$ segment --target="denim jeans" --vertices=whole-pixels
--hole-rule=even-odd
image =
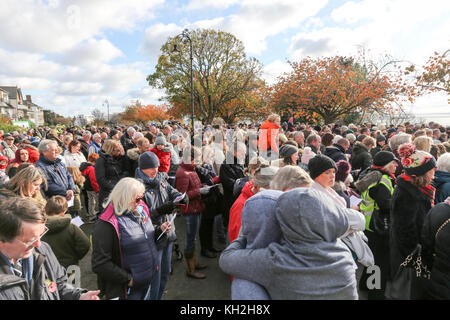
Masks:
[[[148,287],[140,288],[139,289],[131,288],[129,289],[129,293],[127,296],[127,300],[149,300],[151,286],[149,285]]]
[[[183,216],[185,217],[186,225],[186,237],[185,252],[193,253],[195,250],[195,242],[197,233],[199,229],[201,218],[201,214],[191,214]]]
[[[152,281],[151,285],[150,296],[150,300],[161,300],[164,291],[169,277],[171,266],[171,258],[172,254],[173,242],[169,242],[167,247],[157,251],[157,257],[158,261],[159,269],[155,274]]]

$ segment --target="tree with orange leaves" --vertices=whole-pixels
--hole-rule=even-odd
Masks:
[[[402,78],[403,74],[399,71],[395,61],[390,60],[379,66],[371,61],[367,61],[364,55],[360,54],[359,58],[337,56],[313,59],[309,57],[305,58],[299,62],[289,62],[293,70],[279,78],[278,82],[271,88],[272,106],[279,114],[288,113],[298,118],[302,118],[312,122],[322,121],[326,123],[330,123],[342,118],[352,112],[368,112],[385,111],[406,100],[413,101],[416,92],[414,86],[409,85],[406,79]]]
[[[450,49],[442,53],[434,52],[434,55],[429,58],[426,64],[422,67],[423,71],[418,72],[415,65],[411,65],[404,70],[406,75],[415,74],[416,84],[421,90],[422,95],[423,94],[431,92],[442,92],[450,94],[450,61],[449,57],[450,53]]]
[[[162,122],[164,120],[169,119],[169,115],[167,114],[168,106],[164,104],[156,106],[152,105],[142,106],[138,100],[135,105],[131,105],[127,106],[125,110],[121,115],[121,120],[124,121],[133,122],[142,124],[146,124],[150,121]]]

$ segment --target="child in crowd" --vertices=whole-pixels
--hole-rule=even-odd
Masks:
[[[68,166],[67,169],[72,176],[76,187],[76,192],[75,190],[74,195],[73,206],[69,207],[69,212],[72,217],[73,218],[79,215],[81,211],[82,207],[80,194],[83,187],[85,181],[85,177],[81,174],[80,170],[76,167],[74,167]]]
[[[72,218],[69,214],[65,214],[68,208],[67,200],[61,196],[54,196],[47,200],[45,211],[48,217],[46,224],[48,231],[43,237],[42,240],[48,243],[51,247],[55,255],[62,266],[66,268],[71,265],[78,265],[79,261],[86,255],[90,247],[90,243],[89,239],[83,231],[77,226],[71,223]]]
[[[8,165],[9,160],[7,157],[0,154],[0,185],[2,185],[9,181],[9,178],[7,174],[6,173],[6,169]]]
[[[95,153],[91,153],[88,157],[88,162],[83,162],[80,166],[80,170],[82,174],[85,178],[84,188],[86,191],[88,199],[88,206],[87,210],[81,212],[86,212],[86,216],[82,216],[83,221],[86,223],[92,222],[96,220],[98,208],[98,197],[99,187],[96,179],[95,170],[95,163],[99,157],[99,155]]]

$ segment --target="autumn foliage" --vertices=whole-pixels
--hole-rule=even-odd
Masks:
[[[448,94],[450,93],[450,50],[446,50],[445,52],[441,54],[437,52],[433,53],[435,54],[429,58],[427,62],[422,68],[420,74],[414,64],[405,69],[405,75],[415,74],[416,84],[421,90],[421,94],[432,92],[444,92]]]
[[[308,57],[298,62],[289,62],[293,70],[279,78],[278,82],[271,88],[271,103],[273,108],[281,114],[289,114],[297,118],[301,118],[310,121],[322,121],[326,123],[330,123],[339,119],[352,112],[363,112],[386,111],[395,112],[395,104],[401,105],[404,101],[413,101],[415,94],[415,89],[402,78],[401,72],[393,72],[396,68],[395,63],[391,62],[384,63],[381,67],[374,63],[340,56],[315,59]]]
[[[134,105],[127,106],[124,112],[120,115],[121,121],[128,122],[145,124],[150,121],[159,122],[169,119],[169,115],[167,112],[168,106],[164,104],[156,106],[152,105],[143,106],[138,103]]]

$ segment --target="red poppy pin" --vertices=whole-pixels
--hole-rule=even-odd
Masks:
[[[46,282],[48,289],[48,291],[51,293],[55,293],[57,289],[57,285],[56,282],[53,281],[53,282],[47,279],[46,278]]]

